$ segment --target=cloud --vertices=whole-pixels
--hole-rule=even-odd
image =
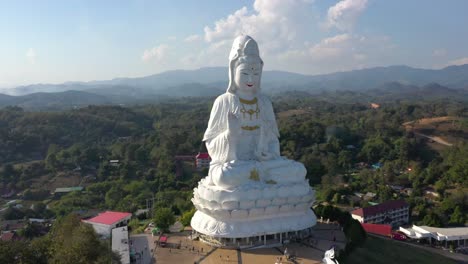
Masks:
[[[315,74],[349,70],[368,67],[381,66],[383,61],[387,61],[391,59],[391,55],[396,47],[388,36],[377,36],[343,33],[327,37],[315,43],[305,42],[303,48],[292,50],[285,52],[279,56],[279,61],[287,61],[290,68],[290,70],[304,72],[302,69],[307,69],[307,73],[315,73]]]
[[[265,53],[275,52],[293,44],[299,35],[304,34],[310,30],[314,19],[312,1],[300,0],[256,0],[253,5],[253,10],[243,7],[226,17],[215,22],[213,26],[206,26],[204,29],[204,40],[210,43],[222,41],[228,39],[232,42],[235,37],[244,34],[252,35],[257,41],[262,43],[262,52]],[[230,47],[223,47],[228,49]]]
[[[343,0],[328,9],[327,18],[327,27],[332,28],[330,27],[335,27],[343,31],[347,31],[351,30],[354,26],[358,18],[365,9],[367,5],[367,0]]]
[[[320,41],[320,43],[313,45],[309,50],[310,55],[315,58],[320,58],[333,57],[338,56],[344,52],[350,44],[351,35],[347,34],[341,34],[332,37],[326,38]]]
[[[457,65],[458,66],[468,64],[468,57],[465,57],[461,58],[454,60],[448,62],[447,66],[453,65]]]
[[[29,63],[31,64],[35,64],[37,55],[36,54],[35,50],[33,48],[29,48],[26,54],[26,57]]]
[[[246,6],[242,7],[204,27],[204,32],[200,35],[192,35],[187,37],[184,42],[194,46],[190,49],[194,51],[181,58],[180,61],[187,68],[206,66],[218,66],[227,64],[227,58],[234,38],[242,34],[246,34],[250,35],[259,43],[261,55],[265,62],[269,62],[275,59],[273,57],[283,52],[303,43],[305,38],[309,37],[311,33],[317,25],[314,20],[318,21],[318,16],[311,0],[255,0],[252,6]],[[193,49],[193,47],[198,47],[198,49]]]
[[[220,19],[204,27],[204,34],[199,37],[204,39],[204,43],[196,42],[199,48],[182,58],[179,62],[186,67],[215,66],[226,65],[229,52],[234,38],[242,34],[251,35],[259,44],[260,52],[265,63],[266,69],[274,69],[313,74],[323,73],[382,65],[382,61],[395,61],[391,54],[395,47],[388,36],[364,34],[359,34],[346,30],[341,33],[329,36],[327,32],[320,31],[323,22],[313,1],[307,0],[256,0],[251,7],[245,6]],[[352,29],[357,18],[367,6],[367,0],[342,0],[328,10],[328,17],[330,26],[346,29]],[[186,42],[192,37],[186,37]]]
[[[192,35],[191,35],[185,38],[184,41],[185,42],[193,42],[197,41],[201,39],[201,36],[196,34]]]
[[[445,49],[436,49],[434,50],[432,55],[435,57],[441,57],[446,56],[447,52]]]
[[[142,60],[145,61],[149,61],[153,60],[155,61],[159,61],[165,58],[166,57],[169,50],[169,46],[165,44],[161,44],[161,45],[154,47],[150,49],[145,50],[142,56]]]

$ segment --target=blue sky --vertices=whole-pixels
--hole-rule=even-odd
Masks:
[[[468,63],[468,1],[460,0],[340,0],[253,0],[231,1],[200,0],[196,1],[157,0],[99,1],[87,0],[27,1],[0,1],[0,88],[33,83],[59,83],[69,81],[83,81],[142,76],[174,69],[193,69],[212,66],[227,66],[227,57],[234,37],[242,33],[251,35],[258,41],[266,69],[282,70],[310,74],[317,74],[379,66],[402,64],[424,68],[440,68],[451,65]]]

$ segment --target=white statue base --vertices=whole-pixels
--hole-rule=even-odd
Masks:
[[[194,196],[192,200],[197,210],[191,221],[191,225],[194,230],[205,237],[204,241],[216,246],[225,246],[230,247],[241,244],[247,245],[266,244],[266,236],[273,235],[277,242],[281,243],[289,237],[294,236],[300,237],[297,231],[307,230],[316,224],[316,216],[310,208],[315,198],[315,194],[305,179],[301,182],[285,184],[270,184],[252,181],[250,185],[243,185],[231,190],[227,190],[214,185],[208,185],[208,179],[204,178],[199,183],[198,187],[194,189]]]

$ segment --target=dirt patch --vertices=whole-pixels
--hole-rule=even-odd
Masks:
[[[402,124],[408,132],[409,131],[414,132],[417,136],[426,138],[428,146],[438,151],[440,151],[445,148],[461,142],[466,141],[468,133],[468,129],[462,125],[467,119],[451,116],[444,116],[442,117],[424,118],[422,119],[406,122]]]
[[[451,121],[456,120],[460,120],[461,118],[450,116],[445,116],[441,117],[425,118],[424,118],[417,120],[407,122],[403,123],[403,126],[417,125],[421,126],[422,125],[428,125],[436,123]]]
[[[34,180],[31,185],[32,189],[45,189],[51,191],[55,190],[56,188],[65,187],[69,187],[78,186],[81,181],[81,177],[79,173],[73,172],[58,172],[55,176],[51,175],[44,175]]]

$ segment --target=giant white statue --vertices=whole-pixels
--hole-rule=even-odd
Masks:
[[[253,238],[268,235],[273,235],[278,238],[289,233],[307,229],[315,225],[317,219],[310,209],[315,194],[305,178],[306,170],[303,164],[280,156],[279,133],[272,105],[269,99],[261,93],[260,84],[263,64],[256,41],[248,36],[241,36],[235,39],[229,58],[229,85],[226,92],[215,100],[203,140],[212,159],[208,176],[200,181],[198,187],[194,189],[193,203],[198,210],[191,221],[192,228],[207,239],[232,238]]]

